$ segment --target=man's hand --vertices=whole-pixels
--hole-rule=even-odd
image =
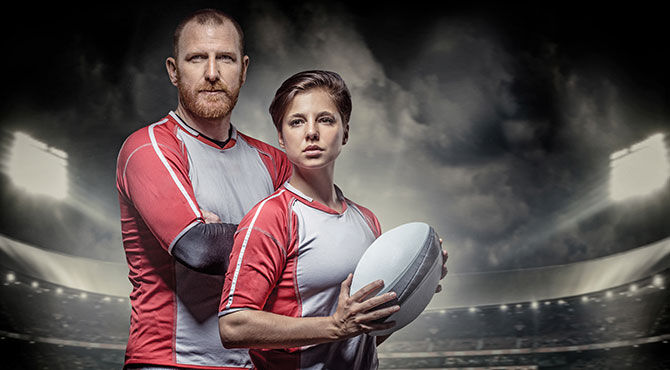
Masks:
[[[443,259],[441,278],[442,279],[447,275],[448,271],[447,266],[446,266],[448,258],[448,254],[446,250],[442,248],[442,261]],[[436,289],[435,293],[439,293],[442,289],[442,285],[440,284],[439,284]],[[440,245],[442,245],[443,240],[441,239],[443,238],[439,238]]]
[[[201,212],[204,220],[206,224],[217,223],[222,223],[222,220],[217,215],[212,212],[206,210],[200,209]]]

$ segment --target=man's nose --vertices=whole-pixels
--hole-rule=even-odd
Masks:
[[[213,82],[219,79],[219,73],[216,58],[210,57],[208,60],[205,75],[206,80]]]

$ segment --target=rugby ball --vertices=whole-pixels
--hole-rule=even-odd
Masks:
[[[375,308],[389,307],[396,304],[400,306],[400,310],[379,322],[386,322],[395,321],[396,325],[390,329],[374,331],[369,334],[377,336],[387,335],[402,328],[414,320],[427,306],[434,294],[441,276],[442,256],[438,235],[432,227],[422,222],[412,222],[394,228],[380,235],[366,250],[359,261],[355,269],[350,291],[352,294],[371,282],[380,279],[384,280],[384,286],[378,295],[391,291],[396,293],[396,298],[388,303]]]

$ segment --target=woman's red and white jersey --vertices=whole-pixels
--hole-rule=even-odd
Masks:
[[[381,232],[377,218],[371,211],[350,201],[336,188],[338,197],[342,204],[342,211],[338,212],[315,201],[288,184],[254,207],[244,218],[238,228],[221,299],[219,317],[243,309],[261,310],[292,317],[308,317],[329,316],[334,313],[337,306],[341,282],[354,270],[363,253]],[[361,335],[347,340],[298,348],[275,350],[248,350],[256,368],[289,369],[367,369],[376,367],[377,361],[375,338],[367,335]]]
[[[123,243],[129,268],[129,279],[133,288],[130,296],[132,308],[129,339],[126,351],[126,364],[143,364],[213,369],[237,368],[251,366],[246,350],[226,350],[220,343],[217,314],[224,277],[198,273],[177,262],[171,255],[172,248],[177,240],[192,227],[203,222],[201,209],[214,212],[226,223],[238,224],[246,213],[258,202],[274,192],[290,177],[291,165],[283,152],[267,144],[244,135],[233,128],[230,141],[222,148],[202,137],[171,112],[162,120],[134,132],[124,143],[120,151],[117,164],[117,187],[119,195]]]

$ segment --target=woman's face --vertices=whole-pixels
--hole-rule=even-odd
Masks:
[[[296,166],[306,169],[316,169],[328,166],[334,166],[334,162],[348,138],[348,125],[344,125],[340,114],[330,95],[323,89],[316,88],[297,94],[289,105],[283,118],[279,135],[279,144],[286,152],[288,159]]]

